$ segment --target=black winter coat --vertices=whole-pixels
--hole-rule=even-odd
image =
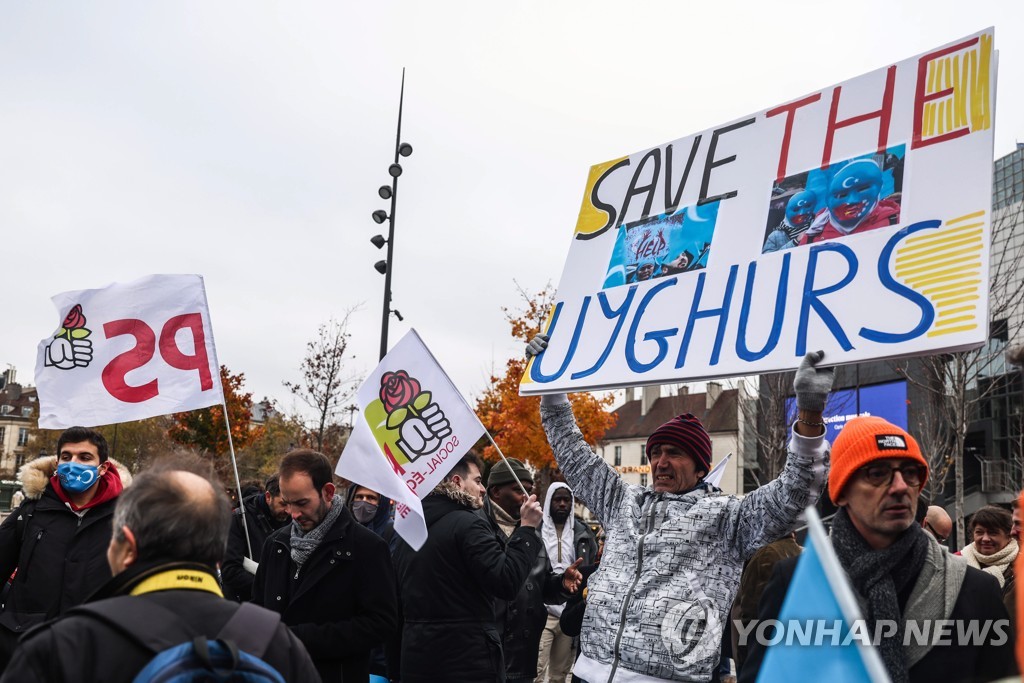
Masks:
[[[495,597],[511,601],[518,594],[543,545],[534,528],[518,528],[505,546],[499,542],[485,520],[474,512],[470,498],[453,486],[442,484],[443,493],[433,492],[422,501],[429,536],[418,553],[400,539],[395,558],[405,620],[401,648],[401,680],[406,683],[504,683],[505,671],[500,636],[495,624]]]
[[[105,553],[111,540],[111,520],[116,499],[112,499],[91,508],[81,517],[72,512],[48,484],[38,500],[27,500],[9,515],[0,526],[0,577],[5,581],[17,567],[18,573],[10,588],[0,619],[0,627],[19,635],[30,627],[63,614],[69,609],[84,602],[88,596],[112,577]]]
[[[495,600],[495,622],[502,639],[507,681],[532,681],[536,678],[540,640],[548,618],[545,604],[563,604],[569,596],[562,592],[562,573],[554,573],[542,540],[540,550],[531,567],[525,582],[513,600]],[[497,540],[503,546],[510,540],[494,518],[492,501],[485,497],[484,506],[478,513],[486,522]]]
[[[262,492],[244,499],[243,503],[245,514],[245,528],[240,511],[236,510],[232,518],[225,558],[221,565],[225,597],[239,601],[249,601],[252,596],[252,587],[255,576],[243,568],[243,558],[250,557],[257,563],[261,556],[263,546],[269,535],[289,522],[278,522],[272,515]],[[253,554],[250,556],[245,533],[246,526]]]
[[[2,682],[46,681],[50,683],[129,683],[154,656],[154,652],[115,627],[93,616],[73,613],[66,618],[32,629],[22,640],[9,667],[5,670]],[[166,624],[166,638],[172,642],[184,642],[198,635],[214,638],[238,608],[237,604],[205,591],[180,589],[147,593],[130,599],[156,604],[175,613],[181,620],[175,624]],[[262,659],[278,670],[288,682],[304,683],[321,680],[301,643],[282,622]],[[115,577],[100,589],[89,602],[125,595],[145,579],[159,572],[179,568],[202,568],[198,565],[180,563],[151,563],[144,566],[132,567]]]
[[[1017,670],[1014,658],[1014,635],[1008,627],[1003,629],[1006,635],[1005,643],[998,645],[993,643],[991,638],[998,638],[998,630],[989,628],[990,637],[982,645],[959,645],[954,634],[949,645],[936,645],[908,671],[910,683],[961,683],[990,681],[1016,674]],[[1002,602],[999,586],[995,578],[969,566],[949,619],[967,624],[977,619],[979,626],[987,621],[1008,620],[1009,616]],[[777,562],[762,595],[757,614],[759,620],[777,619],[794,573],[799,557],[791,557]],[[739,675],[740,683],[755,681],[767,649],[752,638],[747,644],[747,655]],[[957,626],[953,626],[952,633],[956,633]]]
[[[392,638],[398,627],[397,602],[394,573],[387,543],[375,534],[358,524],[347,509],[342,509],[339,517],[298,573],[290,554],[291,523],[273,533],[265,543],[253,587],[253,602],[283,614],[282,619],[306,647],[325,683],[364,681],[368,679],[369,653],[375,646]],[[340,504],[340,497],[333,504]]]
[[[581,566],[591,565],[597,563],[598,543],[595,535],[590,527],[579,519],[574,519],[574,546],[576,554],[576,558],[583,560]]]

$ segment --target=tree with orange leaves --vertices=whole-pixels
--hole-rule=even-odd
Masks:
[[[173,423],[168,431],[168,436],[178,443],[192,448],[205,456],[228,456],[230,452],[228,436],[222,406],[214,406],[203,409],[174,414]],[[253,394],[243,392],[244,373],[232,375],[225,365],[220,365],[220,375],[227,406],[233,445],[237,451],[247,446],[262,435],[262,427],[251,428]],[[214,457],[214,463],[219,475],[223,476],[230,471],[230,460],[226,457]]]
[[[476,412],[481,421],[506,457],[514,457],[533,466],[538,472],[536,484],[539,493],[543,493],[547,486],[557,476],[557,466],[541,424],[539,410],[540,396],[519,396],[519,383],[527,364],[525,355],[508,359],[503,376],[491,376],[490,385],[478,400]],[[579,428],[588,443],[596,444],[615,423],[616,416],[607,411],[614,399],[610,393],[602,397],[589,393],[569,394],[569,398]],[[526,307],[520,310],[502,309],[511,327],[512,336],[526,343],[539,332],[553,302],[554,295],[549,285],[534,297],[520,288]],[[489,444],[483,452],[484,459],[495,462],[499,457],[493,446]]]

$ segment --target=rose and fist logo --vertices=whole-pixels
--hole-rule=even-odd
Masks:
[[[90,329],[85,328],[86,320],[80,304],[76,304],[68,313],[54,339],[46,348],[45,352],[44,365],[66,370],[88,366],[92,359],[92,342],[87,339],[91,333]]]
[[[411,376],[404,370],[393,372],[387,372],[382,376],[379,397],[387,414],[386,425],[388,429],[399,430],[400,437],[396,443],[412,462],[418,457],[432,453],[439,448],[443,439],[452,434],[451,424],[437,403],[431,401],[430,391],[422,391],[420,382]]]

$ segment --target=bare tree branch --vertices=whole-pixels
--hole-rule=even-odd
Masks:
[[[347,408],[353,399],[361,377],[345,366],[355,357],[348,353],[350,334],[347,330],[350,317],[354,309],[349,309],[340,321],[332,318],[318,328],[317,336],[307,344],[307,352],[300,366],[302,380],[297,383],[285,381],[284,386],[314,411],[313,425],[309,431],[318,451],[324,451],[325,438],[338,423],[341,412]]]

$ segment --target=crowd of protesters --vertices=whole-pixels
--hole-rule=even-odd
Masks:
[[[543,396],[539,412],[564,482],[549,484],[540,505],[531,468],[512,458],[489,467],[470,452],[423,501],[428,538],[417,552],[395,532],[393,502],[357,482],[340,491],[327,456],[312,450],[288,451],[262,487],[242,493],[235,512],[209,467],[197,461],[165,459],[134,478],[110,458],[104,437],[80,426],[62,433],[56,455],[28,463],[20,473],[25,499],[0,526],[0,575],[8,577],[0,618],[0,681],[138,681],[169,666],[276,673],[286,681],[446,683],[720,681],[737,672],[740,681],[755,681],[770,650],[753,626],[779,618],[802,552],[794,534],[825,489],[836,508],[829,538],[869,631],[884,625],[892,630],[873,645],[891,681],[985,681],[1015,675],[1015,564],[1020,524],[1016,513],[989,505],[970,520],[971,543],[955,554],[944,549],[952,524],[941,508],[926,508],[919,496],[930,470],[913,435],[877,417],[850,419],[831,446],[826,440],[823,410],[834,376],[820,352],[807,354],[794,377],[797,416],[790,431],[786,464],[777,479],[740,498],[704,481],[712,467],[711,439],[696,415],[679,415],[658,428],[646,442],[652,484],[629,485],[585,443],[565,395]],[[905,636],[914,623],[1004,624],[971,641],[923,642]],[[582,503],[599,521],[604,545],[575,512]],[[543,352],[547,339],[539,336],[527,347],[530,356]]]

